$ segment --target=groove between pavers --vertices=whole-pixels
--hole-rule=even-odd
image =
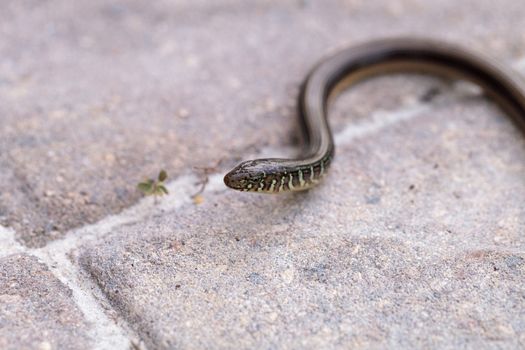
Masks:
[[[0,258],[2,258],[9,255],[26,252],[28,249],[17,241],[15,237],[15,232],[13,229],[4,227],[0,225]]]
[[[71,260],[69,254],[86,243],[101,239],[116,228],[136,223],[155,215],[174,210],[193,203],[191,195],[195,190],[199,179],[194,175],[182,175],[167,184],[170,195],[169,201],[165,200],[155,205],[152,198],[144,198],[134,205],[115,215],[110,215],[95,223],[68,231],[63,238],[51,242],[41,248],[28,248],[19,243],[16,239],[14,230],[0,226],[0,258],[13,254],[24,253],[35,256],[48,267],[55,277],[72,290],[73,299],[88,322],[92,324],[89,334],[98,342],[94,345],[96,349],[114,349],[118,348],[127,349],[132,344],[139,344],[138,337],[127,323],[119,317],[109,318],[102,305],[109,305],[105,296],[90,278],[85,277],[78,267]],[[418,117],[436,106],[436,103],[415,103],[411,106],[392,112],[380,111],[372,114],[365,122],[349,125],[334,136],[337,145],[343,145],[351,143],[355,139],[376,133],[390,126]],[[225,190],[222,179],[223,173],[215,173],[210,175],[208,184],[204,192],[209,193]],[[266,148],[259,153],[264,154],[281,154],[290,151],[283,148],[276,149]],[[525,56],[512,64],[513,68],[521,72],[525,71]],[[461,100],[461,94],[446,100]],[[144,348],[143,344],[139,345]]]
[[[88,335],[97,343],[93,343],[94,349],[128,349],[132,342],[138,343],[138,338],[122,321],[115,319],[110,319],[103,307],[105,298],[101,291],[92,283],[90,279],[83,278],[79,269],[72,263],[68,257],[67,252],[62,253],[48,253],[25,247],[16,241],[14,231],[10,229],[0,226],[0,258],[10,255],[17,254],[25,254],[37,257],[39,261],[45,265],[53,275],[57,279],[72,291],[72,297],[73,301],[83,315],[84,318],[90,325],[87,330]]]
[[[79,309],[90,326],[87,331],[90,336],[94,341],[94,349],[129,349],[132,342],[137,343],[138,336],[134,334],[126,323],[118,318],[113,319],[109,318],[105,309],[110,310],[105,301],[106,298],[90,279],[84,277],[79,268],[72,263],[67,254],[50,254],[40,251],[33,251],[29,253],[35,256],[42,262],[49,267],[55,277],[72,291],[72,299]]]

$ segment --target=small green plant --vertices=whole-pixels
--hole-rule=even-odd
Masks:
[[[168,195],[168,191],[164,184],[164,183],[168,176],[166,170],[161,170],[158,175],[157,180],[149,179],[143,182],[137,183],[137,187],[144,195],[149,196],[154,196],[155,203],[157,203],[157,198],[164,195]]]

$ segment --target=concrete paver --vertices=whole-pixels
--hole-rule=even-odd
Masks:
[[[4,257],[0,261],[0,349],[91,349],[93,344],[88,335],[89,326],[72,299],[71,291],[52,275],[48,268],[33,257],[23,254]]]

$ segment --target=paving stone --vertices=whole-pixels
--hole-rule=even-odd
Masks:
[[[521,132],[493,105],[478,95],[455,100],[448,99],[416,117],[338,146],[332,171],[323,185],[309,192],[276,196],[250,194],[223,190],[206,196],[203,204],[183,208],[133,226],[118,229],[103,241],[84,247],[79,256],[79,263],[95,280],[110,300],[151,348],[427,348],[451,349],[464,348],[519,348],[525,345],[525,177],[525,141]]]
[[[82,314],[73,301],[71,290],[54,277],[46,266],[38,262],[36,258],[23,254],[10,256],[0,259],[0,349],[85,349],[92,348],[91,340],[87,334],[89,327]]]
[[[502,2],[474,1],[430,3],[426,1],[342,1],[213,1],[158,1],[153,4],[136,1],[58,1],[43,2],[5,1],[0,14],[0,121],[0,222],[16,229],[20,239],[30,246],[41,246],[74,227],[95,221],[132,204],[139,197],[134,185],[145,176],[152,176],[163,166],[173,176],[192,170],[193,166],[213,165],[220,159],[233,163],[247,152],[266,146],[286,146],[293,143],[296,127],[294,102],[297,88],[306,73],[319,58],[341,46],[380,36],[404,34],[433,36],[458,41],[506,60],[525,55],[523,32],[515,29],[524,26],[525,8],[520,2],[508,0]],[[355,100],[371,99],[378,102],[375,109],[408,102],[392,95],[404,91],[417,98],[435,83],[428,81],[422,85],[410,84],[394,91],[384,88],[371,94],[364,90]],[[363,116],[369,113],[360,102],[347,106],[347,112]],[[333,121],[336,127],[341,120],[336,115]]]

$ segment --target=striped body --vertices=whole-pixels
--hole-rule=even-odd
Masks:
[[[324,177],[331,161],[331,157],[325,157],[318,162],[310,165],[300,166],[292,170],[284,170],[281,172],[275,172],[266,174],[260,179],[258,183],[248,184],[242,191],[248,192],[277,193],[288,191],[300,191],[308,189],[318,184],[320,180]]]

